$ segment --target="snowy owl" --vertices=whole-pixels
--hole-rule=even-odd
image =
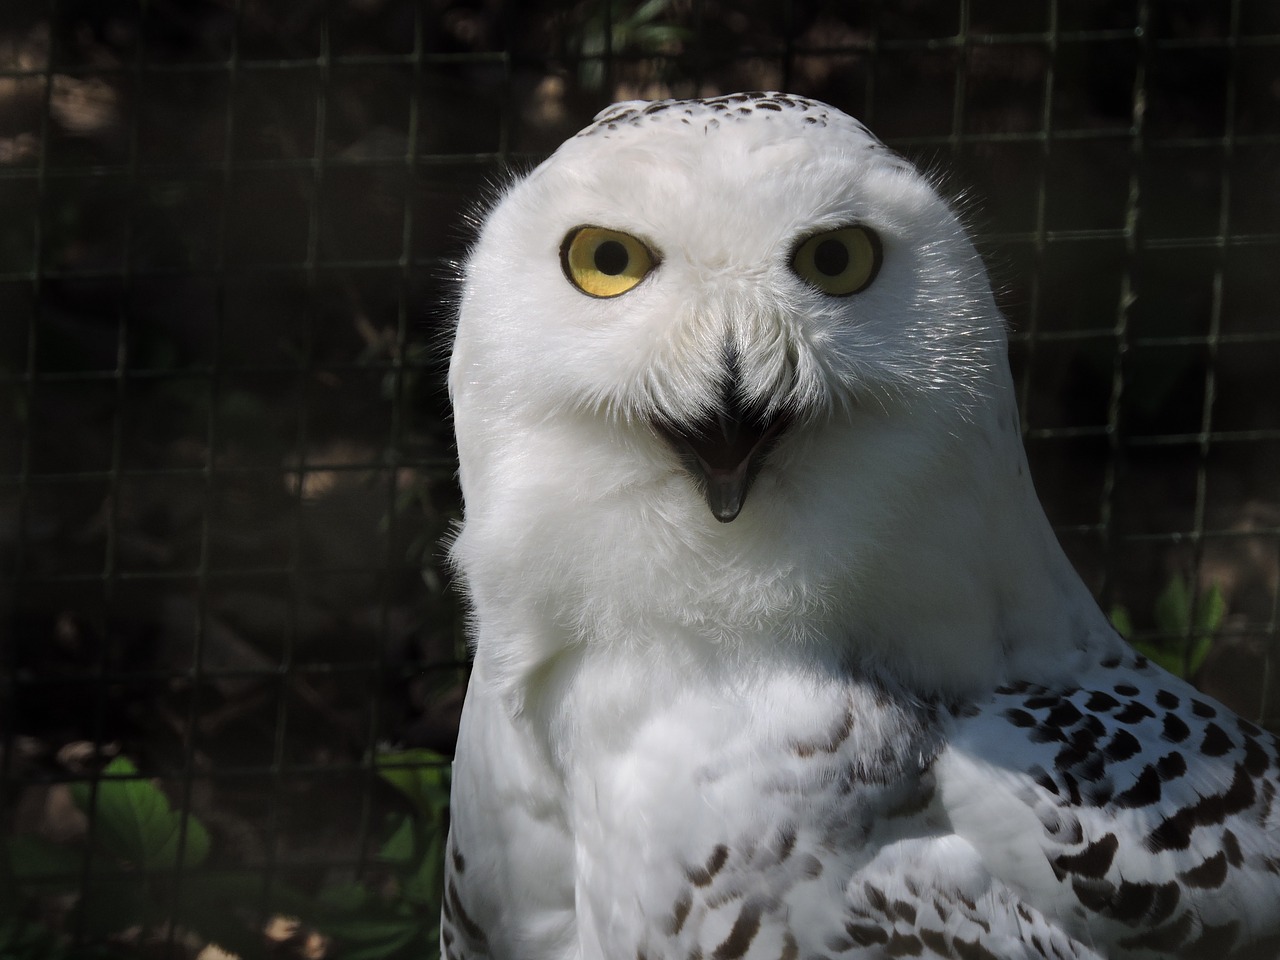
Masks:
[[[442,928],[442,953],[453,960],[800,960],[804,958],[1273,958],[1280,954],[1280,810],[1276,739],[1133,653],[1115,633],[1058,547],[1029,479],[1006,356],[1005,330],[981,261],[962,226],[925,177],[838,109],[793,95],[746,93],[711,98],[615,104],[504,194],[488,215],[467,261],[450,375],[466,517],[451,550],[473,608],[474,660],[456,758]]]

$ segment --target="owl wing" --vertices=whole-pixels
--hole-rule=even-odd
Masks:
[[[1069,684],[1050,686],[1016,682],[999,688],[989,701],[956,711],[956,730],[936,766],[941,802],[957,835],[972,845],[993,875],[1020,892],[1027,906],[1055,919],[1068,934],[1108,956],[1231,958],[1280,956],[1280,805],[1277,799],[1278,747],[1275,738],[1139,656],[1106,658]]]
[[[465,763],[457,769],[458,813],[448,851],[443,937],[445,957],[575,957],[625,955],[600,944],[626,944],[626,957],[788,960],[817,954],[864,960],[903,956],[1006,960],[1182,957],[1238,960],[1280,957],[1280,843],[1275,839],[1277,748],[1274,738],[1139,658],[1107,659],[1060,686],[1009,683],[981,702],[951,708],[902,694],[877,707],[881,715],[836,710],[817,724],[823,735],[766,750],[744,733],[742,748],[697,769],[698,804],[678,804],[671,823],[636,822],[636,859],[605,855],[596,866],[639,879],[574,887],[575,863],[586,862],[558,817],[556,796],[533,788],[552,779],[534,768],[536,751],[481,715],[464,717],[464,734],[475,755],[505,758],[481,778]],[[877,727],[886,737],[866,739],[864,726]],[[483,819],[460,815],[484,807]]]
[[[573,845],[563,818],[556,777],[549,768],[544,752],[526,730],[510,722],[504,709],[494,707],[499,695],[480,665],[472,672],[462,714],[452,781],[450,829],[445,848],[441,920],[441,957],[445,960],[482,960],[513,957],[534,960],[568,957],[576,935],[573,877]]]

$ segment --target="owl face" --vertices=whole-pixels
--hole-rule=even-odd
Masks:
[[[980,260],[953,213],[924,178],[846,115],[813,101],[773,94],[744,94],[705,100],[622,104],[612,108],[504,194],[488,216],[468,260],[450,374],[466,518],[450,551],[483,629],[476,654],[518,689],[563,650],[642,650],[715,669],[724,662],[765,662],[781,648],[817,658],[875,660],[922,688],[964,690],[985,682],[1011,650],[1063,650],[1072,643],[1071,623],[1044,620],[1044,597],[1083,591],[1053,538],[1028,476],[1005,352],[1004,328]]]
[[[721,523],[736,519],[756,478],[793,437],[835,418],[927,407],[961,418],[986,398],[1004,338],[980,261],[953,215],[923,178],[852,119],[820,103],[779,95],[745,94],[707,100],[625,104],[612,108],[507,193],[486,224],[469,264],[454,378],[455,397],[467,393],[467,377],[500,386],[504,417],[538,423],[565,417],[616,425],[660,441]]]

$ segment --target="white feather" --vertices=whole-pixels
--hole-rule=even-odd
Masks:
[[[503,958],[873,956],[900,951],[947,956],[1145,956],[1141,935],[1190,951],[1201,931],[1236,915],[1243,933],[1218,938],[1234,956],[1277,932],[1264,913],[1280,898],[1280,846],[1254,821],[1274,815],[1275,743],[1233,728],[1232,758],[1257,741],[1268,758],[1252,805],[1234,811],[1236,836],[1254,859],[1214,888],[1188,886],[1182,903],[1197,919],[1161,934],[1177,913],[1128,923],[1133,903],[1107,906],[1123,878],[1072,872],[1094,868],[1114,832],[1123,876],[1179,876],[1223,844],[1220,823],[1184,851],[1147,851],[1140,839],[1171,807],[1120,808],[1106,799],[1059,811],[1040,773],[1067,757],[1054,735],[1085,737],[1065,706],[1082,680],[1113,687],[1139,675],[1147,697],[1167,682],[1131,659],[1059,549],[1034,493],[1020,439],[1003,329],[980,259],[954,214],[923,177],[838,110],[795,97],[755,96],[616,105],[507,192],[490,214],[468,261],[450,377],[467,517],[452,548],[475,614],[475,660],[458,747],[444,941],[447,956]],[[723,407],[729,368],[743,406],[789,418],[731,522],[720,522],[662,424],[695,425]],[[631,291],[607,300],[586,296],[566,278],[559,251],[568,233],[584,223],[626,232],[649,246],[658,265]],[[834,298],[800,280],[790,258],[803,238],[854,223],[875,231],[884,263],[865,292]],[[1144,764],[1166,751],[1149,723],[1138,754],[1103,770],[1114,794],[1136,795]],[[1216,783],[1226,759],[1186,757],[1204,768],[1185,782]],[[1051,720],[1016,724],[1023,690]],[[1078,819],[1081,837],[1051,835],[1046,817]],[[1126,722],[1104,713],[1090,722],[1116,738]]]

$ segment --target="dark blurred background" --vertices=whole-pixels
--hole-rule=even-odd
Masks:
[[[1069,553],[1117,624],[1142,649],[1249,717],[1276,727],[1280,706],[1273,677],[1280,627],[1280,10],[1273,0],[906,0],[896,3],[585,0],[574,3],[426,0],[6,0],[0,16],[0,828],[0,957],[424,957],[432,951],[447,770],[465,675],[464,615],[440,547],[459,511],[445,381],[455,271],[472,229],[467,216],[511,171],[529,168],[611,101],[779,88],[834,103],[933,173],[970,222],[1012,326],[1012,358],[1033,474]]]

